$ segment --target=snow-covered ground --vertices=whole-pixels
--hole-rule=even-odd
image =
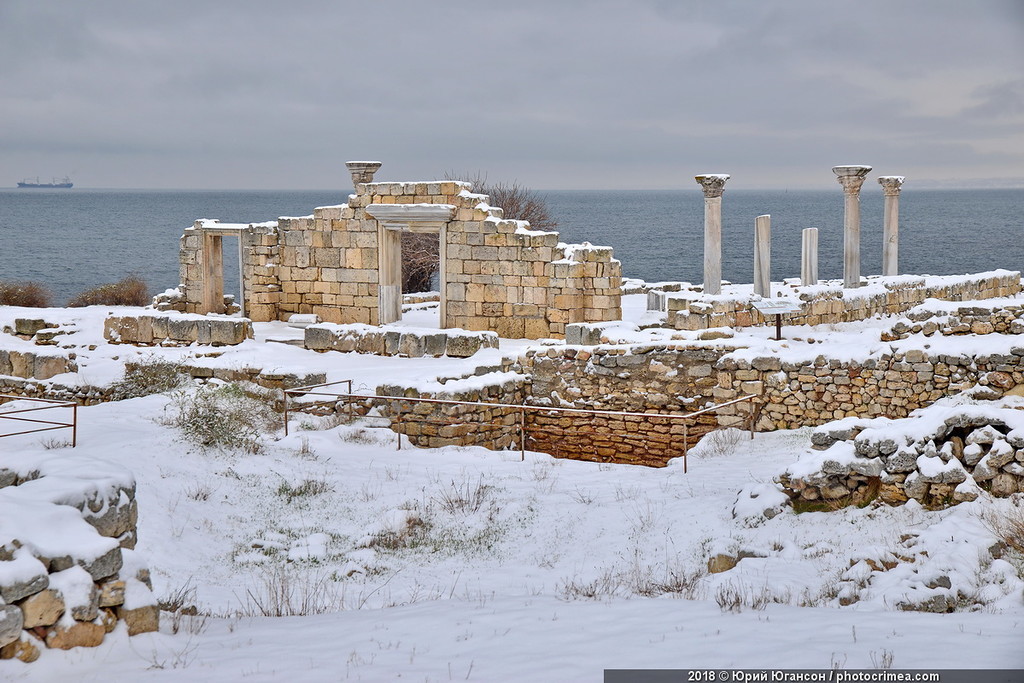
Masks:
[[[1024,585],[1019,558],[994,559],[988,550],[997,540],[986,519],[1015,511],[1015,500],[982,498],[942,511],[872,505],[830,512],[761,516],[741,489],[761,491],[808,447],[809,429],[748,436],[735,432],[706,440],[691,452],[688,475],[676,464],[660,469],[559,460],[540,453],[494,452],[482,448],[402,449],[379,419],[349,425],[303,415],[294,417],[289,437],[269,429],[261,454],[207,450],[191,445],[166,420],[174,399],[156,395],[79,409],[79,447],[72,452],[125,466],[138,479],[138,552],[150,564],[156,596],[197,610],[198,616],[163,615],[160,633],[132,636],[117,630],[99,647],[47,652],[35,663],[0,661],[0,678],[15,680],[598,681],[606,668],[784,667],[797,668],[1024,668]],[[382,382],[460,374],[527,345],[517,341],[468,360],[382,358],[349,354],[317,354],[262,339],[295,333],[283,325],[258,327],[258,338],[224,354],[283,367],[327,370],[329,379],[352,378],[369,389]],[[58,313],[78,318],[81,372],[99,382],[113,379],[124,360],[154,351],[104,345],[94,326],[106,309]],[[962,610],[948,615],[898,611],[895,606],[946,582],[963,596]],[[2,439],[0,453],[51,454],[63,436],[58,432]],[[710,575],[707,560],[718,553],[744,556],[733,569]],[[804,331],[841,348],[846,328]],[[847,344],[854,348],[880,320],[850,328]],[[267,612],[309,612],[304,616],[263,616]],[[158,353],[182,357],[195,350],[171,349]],[[745,332],[767,339],[774,329]],[[896,562],[887,572],[870,567]]]

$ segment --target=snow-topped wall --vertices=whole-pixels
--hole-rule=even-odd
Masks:
[[[812,434],[812,447],[778,478],[798,509],[865,503],[877,497],[888,504],[900,504],[913,498],[926,507],[936,508],[976,499],[983,489],[996,496],[1008,496],[1024,490],[1024,410],[996,405],[935,406],[915,412],[911,417],[898,420],[847,418],[821,427]]]
[[[123,621],[129,635],[157,630],[159,611],[151,589],[148,569],[135,553],[137,512],[134,477],[125,469],[96,459],[59,454],[49,455],[7,456],[0,471],[0,600],[0,659],[17,658],[30,663],[39,657],[41,646],[64,649],[80,646],[96,646]]]
[[[403,233],[435,233],[439,237],[440,327],[493,332],[504,338],[562,337],[567,323],[613,321],[621,317],[621,264],[612,257],[611,247],[561,244],[557,232],[531,230],[527,222],[503,218],[502,209],[490,206],[486,195],[472,193],[468,183],[440,181],[432,182],[357,182],[345,205],[315,208],[311,215],[258,224],[233,226],[200,219],[181,238],[181,277],[186,311],[193,313],[223,313],[222,236],[237,235],[241,242],[244,313],[255,321],[285,320],[292,314],[314,314],[329,323],[387,324],[401,318],[401,254]]]

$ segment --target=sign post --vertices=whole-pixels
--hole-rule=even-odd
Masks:
[[[800,305],[789,299],[762,299],[752,303],[753,308],[760,313],[766,318],[773,313],[776,317],[776,335],[775,340],[781,340],[781,323],[782,315],[788,313],[796,312],[800,310]]]

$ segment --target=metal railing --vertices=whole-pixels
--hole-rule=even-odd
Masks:
[[[288,435],[289,397],[308,396],[326,396],[330,399],[301,404],[305,408],[335,406],[342,400],[346,401],[349,419],[353,418],[352,401],[398,403],[399,410],[390,415],[363,416],[386,419],[397,426],[398,449],[401,449],[402,424],[412,422],[446,425],[467,425],[482,428],[508,429],[514,426],[506,423],[449,419],[445,420],[414,414],[410,408],[404,413],[401,409],[402,405],[427,404],[501,409],[518,413],[517,429],[521,458],[525,459],[527,427],[526,413],[570,414],[616,418],[637,418],[682,423],[682,453],[684,473],[688,471],[687,455],[689,448],[689,426],[687,422],[703,415],[709,415],[726,407],[749,401],[749,410],[747,416],[747,427],[753,439],[756,417],[759,412],[754,395],[747,395],[690,413],[654,413],[604,410],[498,403],[357,394],[351,393],[352,380],[342,380],[335,382],[284,389],[284,432]],[[347,383],[348,392],[326,391],[326,387]],[[564,434],[563,431],[532,425],[532,431]]]
[[[45,425],[49,426],[8,433],[0,434],[0,438],[68,428],[72,430],[71,441],[71,447],[75,447],[77,443],[77,412],[78,404],[74,402],[9,395],[0,395],[0,402],[5,399],[49,404],[38,407],[4,411],[0,411],[0,420],[7,420]],[[70,422],[23,417],[15,417],[15,415],[71,407],[72,413]]]

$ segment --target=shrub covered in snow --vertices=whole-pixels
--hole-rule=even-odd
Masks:
[[[206,385],[194,391],[184,391],[175,395],[169,409],[172,413],[167,422],[178,429],[183,439],[202,448],[225,450],[239,450],[251,453],[259,453],[263,450],[262,436],[264,432],[274,429],[279,419],[269,403],[246,391],[240,384]]]

